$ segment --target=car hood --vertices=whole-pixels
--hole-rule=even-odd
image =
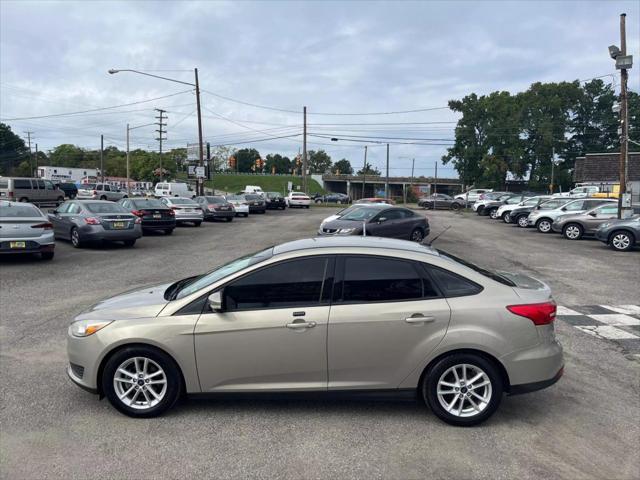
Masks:
[[[167,304],[168,302],[164,297],[164,291],[173,283],[165,283],[163,284],[149,286],[139,289],[131,290],[103,300],[95,304],[78,316],[75,320],[97,319],[114,320],[132,319],[157,316]]]
[[[334,220],[323,223],[322,227],[332,229],[351,228],[362,229],[362,221],[356,221],[342,220],[338,218]]]

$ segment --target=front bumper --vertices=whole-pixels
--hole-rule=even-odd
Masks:
[[[281,209],[286,207],[286,201],[274,202],[273,201],[271,202],[266,203],[266,208],[269,209]]]
[[[249,211],[250,213],[259,212],[264,212],[266,209],[265,203],[261,205],[249,205]]]

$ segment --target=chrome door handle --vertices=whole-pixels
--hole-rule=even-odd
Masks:
[[[287,328],[294,329],[298,330],[299,329],[311,328],[316,326],[316,322],[314,321],[304,321],[300,322],[296,322],[288,323],[286,325]]]
[[[431,316],[425,316],[421,314],[414,314],[410,316],[405,318],[404,320],[406,323],[415,324],[427,323],[431,323],[435,321],[435,317]]]

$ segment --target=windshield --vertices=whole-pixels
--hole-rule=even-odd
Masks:
[[[96,184],[84,184],[79,187],[79,188],[88,190],[92,190],[96,188]]]
[[[166,208],[166,205],[161,202],[160,200],[154,199],[148,199],[146,200],[138,200],[132,201],[132,205],[133,204],[135,208]]]
[[[207,196],[205,198],[208,203],[215,204],[221,204],[226,203],[225,199],[223,197],[219,197]]]
[[[341,220],[356,221],[362,221],[367,220],[373,217],[382,210],[375,208],[358,208],[344,215],[340,218]]]
[[[269,198],[276,198],[282,196],[279,193],[275,192],[267,192],[266,195]]]
[[[241,195],[231,195],[226,197],[228,201],[244,201],[245,199],[245,197]]]
[[[441,256],[448,259],[453,261],[473,270],[478,273],[484,276],[503,284],[508,286],[515,287],[516,285],[514,282],[507,278],[502,276],[495,272],[481,267],[469,262],[462,259],[440,249],[436,249]]]
[[[97,203],[87,203],[84,205],[87,210],[93,213],[130,213],[119,204],[107,202],[101,203],[95,202]]]
[[[170,300],[179,299],[189,295],[199,290],[209,286],[222,279],[252,265],[262,262],[270,258],[273,254],[273,246],[268,248],[234,260],[215,269],[204,275],[188,278],[175,283],[169,287],[165,293],[165,298]]]

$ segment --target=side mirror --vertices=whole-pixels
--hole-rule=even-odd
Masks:
[[[589,216],[595,217],[597,216],[597,212],[593,211],[591,212],[589,212]]]
[[[384,222],[388,219],[385,217],[380,217],[377,222],[378,224],[379,222],[379,224]]]
[[[567,208],[566,207],[562,207],[561,210],[563,211],[567,211]]]
[[[223,311],[222,304],[222,291],[220,290],[211,294],[208,298],[208,302],[210,309],[214,312],[219,312]]]
[[[59,215],[57,214],[59,213],[57,209],[53,209],[51,213],[55,215]]]

